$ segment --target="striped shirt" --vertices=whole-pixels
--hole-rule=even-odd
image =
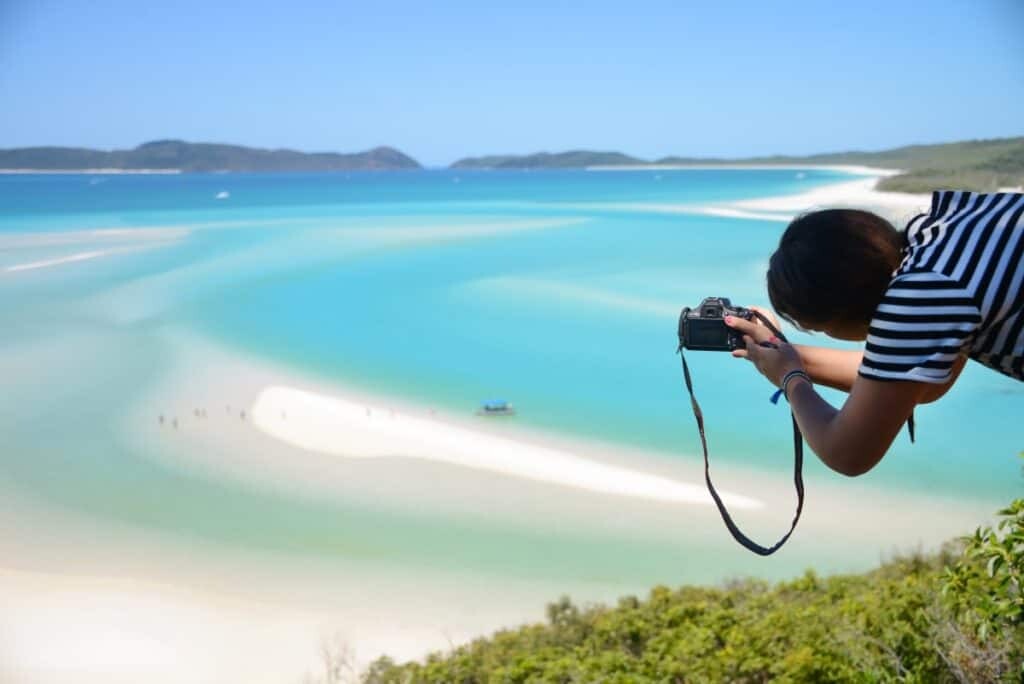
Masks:
[[[953,191],[933,192],[931,211],[914,217],[906,226],[903,259],[871,321],[859,375],[878,380],[909,380],[933,383],[947,382],[957,357],[963,354],[1007,375],[1024,381],[1024,193],[985,194]]]

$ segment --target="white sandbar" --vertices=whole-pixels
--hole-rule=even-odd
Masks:
[[[378,458],[400,456],[450,464],[600,493],[676,503],[709,505],[713,503],[703,484],[691,484],[586,459],[564,450],[519,442],[511,439],[345,399],[283,386],[271,386],[261,392],[251,409],[254,424],[268,435],[303,449],[350,458]],[[760,501],[724,491],[722,496],[727,505],[741,509],[760,508]]]
[[[8,272],[31,270],[93,259],[107,255],[109,251],[92,251],[73,254],[68,256],[16,265],[7,267],[4,270]]]

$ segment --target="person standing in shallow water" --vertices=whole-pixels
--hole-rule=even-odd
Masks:
[[[807,444],[829,468],[853,477],[871,470],[882,458],[917,405],[938,400],[952,387],[969,358],[1024,382],[1024,193],[933,192],[931,210],[912,219],[901,233],[881,217],[866,211],[839,209],[816,211],[797,218],[789,225],[769,263],[766,288],[773,308],[786,320],[805,330],[821,331],[836,339],[866,342],[862,352],[780,343],[762,323],[730,316],[725,323],[743,333],[746,346],[732,355],[750,360],[769,381],[783,389]],[[834,408],[814,390],[817,383],[850,393],[841,409]]]

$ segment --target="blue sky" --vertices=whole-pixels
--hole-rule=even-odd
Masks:
[[[0,148],[52,144],[118,149],[165,137],[306,150],[355,151],[392,144],[427,165],[443,165],[463,156],[580,148],[617,150],[647,158],[669,155],[730,156],[884,148],[906,144],[1024,135],[1024,2],[1018,0],[787,2],[516,2],[503,7],[487,2],[284,2],[258,3],[0,0]]]

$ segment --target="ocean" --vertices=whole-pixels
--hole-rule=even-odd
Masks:
[[[695,563],[693,547],[667,548],[623,535],[617,542],[488,520],[487,515],[461,518],[366,508],[357,499],[328,501],[261,489],[214,473],[168,467],[175,448],[125,436],[125,425],[151,387],[166,378],[170,355],[163,334],[183,332],[249,358],[270,362],[344,389],[392,398],[470,420],[485,399],[506,399],[517,411],[498,425],[695,463],[701,449],[675,351],[678,311],[709,296],[729,296],[735,304],[767,306],[763,274],[785,221],[705,215],[702,210],[746,198],[792,194],[851,179],[846,173],[819,169],[489,171],[443,170],[317,174],[72,175],[0,175],[0,367],[6,377],[0,403],[0,486],[44,507],[169,538],[202,540],[215,546],[321,558],[543,578],[570,591],[581,576],[633,587],[656,581],[707,581],[738,572],[784,577],[815,561],[801,554],[760,571],[730,543]],[[1024,408],[1024,386],[971,363],[949,396],[917,411],[917,445],[902,435],[882,463],[860,481],[885,501],[911,495],[970,504],[993,512],[1024,490],[1018,421]],[[779,476],[793,469],[790,424],[786,408],[767,401],[772,389],[747,363],[720,353],[687,354],[707,423],[713,463]],[[810,500],[818,483],[843,484],[808,452],[805,469]],[[845,345],[787,329],[793,342]],[[836,568],[870,565],[878,556],[869,556]]]

